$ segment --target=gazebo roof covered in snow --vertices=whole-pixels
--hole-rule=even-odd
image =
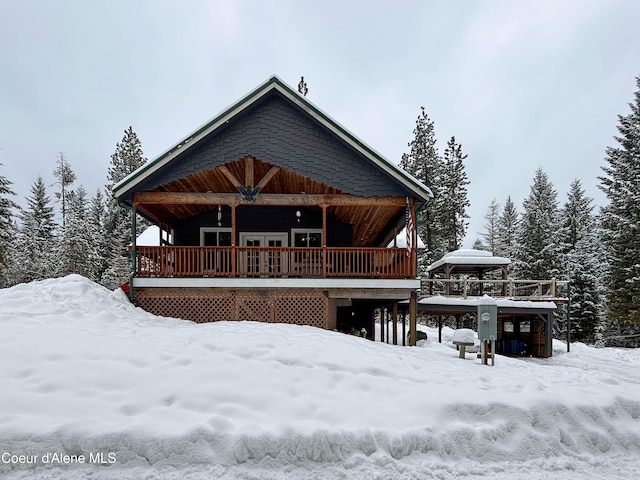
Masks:
[[[474,273],[483,272],[500,269],[506,269],[511,262],[509,258],[493,256],[492,252],[472,249],[460,249],[455,251],[447,253],[439,260],[430,265],[426,271],[431,274],[443,269],[446,273]]]

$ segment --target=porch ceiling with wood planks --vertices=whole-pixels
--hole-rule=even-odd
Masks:
[[[246,157],[217,166],[159,186],[151,190],[134,194],[134,207],[141,213],[160,223],[171,225],[215,208],[220,204],[229,205],[290,205],[321,209],[323,205],[327,207],[327,215],[345,223],[353,225],[353,246],[378,246],[373,243],[382,241],[381,234],[387,233],[405,213],[405,199],[392,197],[362,197],[346,194],[336,188],[293,171],[281,168],[250,157]]]

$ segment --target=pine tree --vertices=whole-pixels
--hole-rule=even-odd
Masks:
[[[436,212],[446,251],[454,251],[460,248],[466,234],[468,216],[466,210],[470,205],[467,194],[467,186],[469,181],[465,171],[464,161],[467,157],[462,151],[462,146],[455,141],[455,137],[451,137],[444,152],[444,162],[441,180],[442,195],[436,198]]]
[[[89,277],[92,281],[100,282],[103,272],[107,271],[108,265],[107,242],[105,233],[106,215],[106,208],[104,196],[99,188],[92,198],[88,211],[88,228],[91,234],[93,248],[91,254],[92,273]]]
[[[18,265],[16,271],[16,277],[19,282],[26,282],[44,279],[56,276],[59,270],[59,265],[56,258],[56,244],[54,214],[50,199],[47,195],[43,179],[39,176],[32,186],[31,195],[27,199],[28,209],[21,211],[21,223],[18,233]]]
[[[411,152],[403,154],[400,166],[406,171],[432,190],[434,198],[432,204],[421,210],[417,215],[416,228],[418,235],[423,239],[426,248],[418,254],[418,268],[419,274],[423,274],[427,266],[443,255],[446,251],[436,211],[434,206],[442,196],[442,178],[444,163],[437,151],[434,124],[427,114],[424,107],[421,107],[421,112],[416,121],[416,125],[413,131],[414,139],[408,144]]]
[[[491,252],[495,256],[497,256],[498,230],[500,215],[500,205],[495,198],[494,198],[489,205],[487,211],[484,216],[485,221],[484,226],[485,231],[482,234],[482,238],[484,239],[483,248]]]
[[[127,281],[129,274],[129,259],[127,247],[131,242],[130,212],[120,206],[113,196],[113,186],[138,168],[146,163],[142,150],[141,143],[133,129],[129,127],[124,133],[122,141],[116,145],[116,150],[111,157],[111,162],[108,172],[108,179],[107,190],[108,194],[107,207],[107,212],[105,220],[105,238],[106,242],[105,255],[108,260],[105,270],[101,272],[101,283],[107,287],[112,289]],[[140,221],[138,224],[139,228],[143,228],[144,222]]]
[[[602,210],[603,239],[610,256],[609,263],[610,267],[607,288],[607,296],[610,320],[617,322],[623,327],[626,323],[640,323],[640,236],[640,75],[636,79],[637,89],[634,96],[634,102],[629,104],[631,111],[628,115],[620,115],[618,129],[619,135],[615,137],[618,147],[608,147],[606,151],[606,165],[602,168],[604,175],[599,177],[601,190],[606,194],[609,203]]]
[[[567,196],[567,201],[562,211],[562,241],[565,251],[570,251],[575,249],[577,244],[588,232],[593,230],[594,225],[593,208],[593,199],[587,196],[580,180],[576,179],[570,184],[570,190]]]
[[[75,273],[91,279],[93,272],[93,268],[92,261],[95,256],[92,233],[87,221],[86,192],[81,185],[75,191],[67,192],[67,202],[68,206],[67,217],[67,221],[62,228],[62,240],[60,246],[60,258],[62,274],[68,274]]]
[[[509,195],[501,213],[497,220],[495,250],[494,255],[508,258],[514,260],[516,256],[517,248],[517,233],[519,226],[519,215],[513,202]]]
[[[19,210],[18,205],[8,196],[16,194],[11,189],[12,182],[0,174],[0,288],[9,285],[8,273],[14,258],[14,251],[13,246],[15,235],[15,227],[13,221],[13,209]]]
[[[480,238],[476,238],[474,241],[474,243],[472,245],[472,249],[477,250],[483,250],[488,251],[488,247],[485,243],[484,244]]]
[[[601,280],[604,274],[604,260],[602,256],[598,232],[593,214],[593,198],[587,197],[579,179],[574,181],[571,185],[567,200],[561,213],[562,223],[560,244],[564,248],[565,262],[565,268],[568,278],[571,283],[571,302],[569,306],[572,325],[571,335],[573,339],[590,343],[596,342],[598,332],[602,330],[602,324],[605,317],[602,303],[603,285]]]
[[[516,260],[514,264],[514,272],[519,278],[528,279],[550,279],[561,275],[561,252],[558,246],[558,235],[559,225],[557,193],[546,173],[540,168],[536,171],[529,195],[523,202],[523,212],[517,236]]]
[[[108,187],[111,188],[131,173],[146,163],[146,159],[143,154],[141,142],[131,126],[124,131],[124,135],[121,142],[117,143],[115,152],[111,155],[111,162],[108,171]]]
[[[64,228],[66,221],[67,201],[67,197],[71,190],[67,187],[70,187],[76,179],[76,176],[69,165],[64,154],[60,151],[57,162],[57,166],[54,172],[54,176],[58,179],[57,184],[60,188],[60,191],[55,193],[56,197],[61,202],[62,227]]]

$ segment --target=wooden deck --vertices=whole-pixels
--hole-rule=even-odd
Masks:
[[[140,246],[135,248],[135,269],[134,273],[136,277],[319,277],[400,279],[415,278],[415,258],[407,256],[405,248],[376,248],[342,247],[309,248],[291,247],[211,247],[189,246]]]
[[[466,279],[421,279],[421,298],[437,296],[462,298],[475,297],[486,295],[496,298],[510,298],[515,300],[546,301],[552,301],[556,303],[566,303],[568,294],[567,289],[568,281],[550,280],[515,280],[510,278],[505,280],[483,280],[464,278]]]

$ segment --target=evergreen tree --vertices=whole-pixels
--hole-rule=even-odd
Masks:
[[[416,221],[416,231],[425,243],[425,249],[418,253],[418,273],[422,275],[428,265],[441,257],[446,251],[435,206],[442,196],[442,178],[444,163],[437,151],[434,124],[427,114],[424,107],[421,107],[421,112],[416,121],[416,125],[413,131],[414,139],[408,144],[411,152],[403,154],[400,166],[406,171],[425,185],[430,188],[434,195],[434,200],[432,204],[423,209],[418,213]]]
[[[129,254],[126,247],[131,243],[131,213],[120,206],[112,194],[114,185],[131,173],[146,163],[142,150],[141,143],[133,129],[129,127],[124,133],[122,141],[117,144],[115,152],[111,157],[111,162],[108,172],[108,181],[107,188],[108,196],[105,223],[105,235],[106,245],[104,250],[107,260],[107,264],[105,270],[101,272],[101,283],[112,290],[129,279]],[[144,222],[138,222],[139,228],[143,228]]]
[[[54,171],[54,176],[59,180],[55,183],[60,186],[60,191],[55,193],[56,197],[61,202],[62,227],[64,228],[66,221],[66,215],[67,197],[71,190],[67,187],[70,187],[76,179],[76,176],[69,165],[64,154],[60,151],[56,168]]]
[[[111,188],[131,173],[146,163],[147,159],[144,157],[140,140],[131,126],[124,131],[124,135],[121,142],[117,143],[115,152],[111,155],[111,162],[108,171],[108,188]]]
[[[104,196],[99,188],[92,198],[88,211],[88,228],[91,233],[93,247],[91,260],[92,268],[92,272],[89,278],[97,282],[101,281],[102,275],[108,268],[108,256],[107,252],[108,244],[105,233],[106,215],[106,208]]]
[[[479,238],[476,238],[473,244],[472,245],[472,249],[479,250],[487,250],[488,252],[488,246],[482,242],[483,241]]]
[[[18,209],[18,205],[8,196],[16,194],[11,189],[12,182],[0,174],[0,288],[9,285],[8,273],[14,258],[14,251],[13,246],[15,235],[15,226],[13,222],[13,209]]]
[[[517,233],[519,225],[519,215],[513,202],[509,195],[501,213],[497,220],[495,250],[494,255],[509,258],[515,260],[517,249]]]
[[[514,264],[514,272],[519,278],[544,280],[556,277],[561,274],[561,250],[558,246],[559,215],[558,208],[557,193],[545,172],[540,168],[536,171],[529,195],[523,202],[523,212],[517,235],[517,247],[516,260]]]
[[[62,229],[62,241],[60,245],[60,257],[62,274],[68,274],[75,273],[86,277],[91,278],[93,274],[94,267],[92,263],[95,257],[92,233],[87,221],[86,194],[85,189],[81,186],[74,191],[67,192],[67,204],[68,209],[66,222]]]
[[[489,205],[487,211],[484,216],[485,221],[484,226],[485,230],[482,234],[484,241],[484,249],[490,251],[495,256],[497,256],[498,230],[500,215],[500,205],[495,198],[494,198]]]
[[[564,247],[565,261],[565,267],[571,286],[570,316],[572,324],[571,336],[576,340],[591,343],[595,342],[597,334],[602,331],[605,318],[602,302],[603,287],[602,280],[604,273],[604,260],[602,256],[598,232],[593,214],[593,199],[587,197],[580,181],[576,179],[571,185],[567,200],[561,213],[562,223],[560,244]]]
[[[18,265],[16,271],[17,282],[26,282],[54,277],[58,274],[59,267],[56,257],[56,244],[54,214],[50,199],[47,195],[43,179],[39,176],[32,186],[30,195],[27,199],[28,209],[21,211],[21,223],[18,233]]]
[[[637,87],[633,103],[629,104],[631,111],[628,115],[619,115],[618,136],[614,137],[619,146],[606,148],[606,165],[602,168],[604,175],[599,177],[601,190],[606,194],[609,203],[602,210],[603,237],[609,256],[609,272],[607,290],[607,295],[610,320],[617,322],[623,327],[627,323],[640,323],[640,236],[640,76],[635,78]]]
[[[468,216],[466,210],[470,205],[467,195],[467,186],[469,181],[465,171],[464,161],[467,157],[462,151],[461,145],[456,143],[455,137],[451,137],[444,152],[444,161],[441,181],[442,195],[436,198],[436,213],[439,220],[440,228],[446,251],[454,251],[460,248],[466,233]]]
[[[578,242],[585,237],[589,231],[593,231],[594,226],[593,207],[593,199],[587,196],[581,184],[580,180],[576,179],[571,183],[570,190],[567,196],[567,200],[561,212],[561,243],[565,252],[575,250]]]

